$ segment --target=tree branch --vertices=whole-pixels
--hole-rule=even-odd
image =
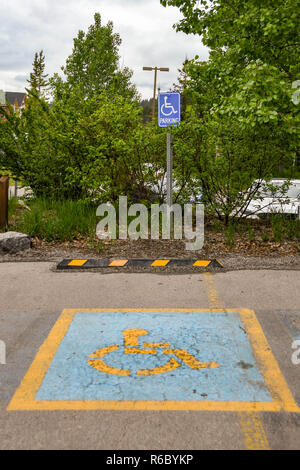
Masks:
[[[241,15],[238,9],[231,4],[232,3],[227,0],[223,0],[225,4],[226,4],[235,12],[237,16],[241,16]]]

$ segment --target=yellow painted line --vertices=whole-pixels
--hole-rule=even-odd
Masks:
[[[85,263],[86,265],[87,260],[73,260],[67,265],[70,266],[79,266],[79,267],[84,265]]]
[[[109,265],[109,267],[121,267],[125,266],[128,262],[128,260],[116,260],[112,261]]]
[[[263,426],[263,424],[256,408],[255,412],[254,410],[243,411],[239,410],[238,414],[240,425],[243,435],[246,448],[250,450],[271,450]],[[264,342],[262,337],[263,333],[254,313],[247,310],[243,310],[242,318],[249,338],[254,333],[258,334],[258,340],[255,345],[258,350],[255,355],[256,359],[262,351],[261,346]],[[221,304],[215,285],[212,273],[204,273],[204,278],[210,306],[213,307],[220,308]],[[251,316],[251,321],[256,320],[256,331],[249,331],[249,319]],[[271,395],[273,399],[273,403],[277,403],[280,409],[280,403],[274,399],[270,390]],[[270,365],[273,366],[272,360]]]
[[[283,376],[266,338],[254,312],[248,309],[242,309],[240,313],[242,319],[248,336],[254,352],[255,358],[264,377],[267,386],[274,401],[281,405],[282,409],[287,412],[295,412],[299,414],[300,410]]]
[[[31,406],[35,404],[35,396],[40,387],[46,373],[62,340],[66,334],[75,314],[70,310],[64,310],[62,314],[55,324],[48,337],[39,350],[33,362],[14,395],[7,409],[32,409]]]
[[[171,260],[155,260],[152,264],[151,266],[154,267],[163,267],[167,265],[170,261]]]
[[[193,266],[202,267],[208,267],[206,266],[210,265],[211,261],[203,260],[200,260],[196,261],[193,265]]]
[[[205,285],[207,293],[209,300],[209,304],[210,308],[215,309],[222,309],[223,311],[221,304],[215,285],[212,273],[208,272],[209,273],[203,273]]]
[[[273,401],[269,402],[246,402],[194,401],[190,402],[186,401],[36,401],[35,397],[41,385],[45,375],[76,313],[150,312],[179,312],[192,312],[207,313],[206,309],[65,309],[55,324],[48,337],[39,350],[34,360],[8,406],[7,410],[93,410],[97,409],[138,410],[194,410],[248,412],[270,411],[279,412],[283,409],[287,411],[300,412],[284,379],[254,313],[250,310],[244,309],[209,309],[211,313],[218,312],[222,313],[235,312],[240,314],[251,342],[255,356],[265,378],[266,383],[269,388]]]
[[[260,418],[258,413],[250,412],[238,412],[239,418],[242,433],[243,432],[245,444],[247,449],[252,450],[270,450],[270,448],[267,437]]]
[[[246,411],[251,412],[280,412],[280,407],[276,406],[271,402],[244,402],[241,406],[241,402],[223,401],[203,401],[199,402],[195,401],[187,402],[189,401],[41,401],[33,400],[22,404],[21,402],[11,402],[7,408],[7,411],[24,411],[41,410],[45,411],[58,410],[164,410],[203,411],[240,412],[241,408]]]

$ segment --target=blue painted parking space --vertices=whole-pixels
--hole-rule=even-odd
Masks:
[[[8,410],[25,409],[161,409],[252,410],[278,411],[283,408],[293,411],[299,411],[269,347],[254,313],[249,310],[196,310],[79,310],[64,310],[41,348],[11,401]]]
[[[243,329],[242,321],[237,313],[208,313],[142,313],[122,313],[76,314],[68,332],[62,342],[36,396],[37,400],[177,400],[262,401],[271,401],[271,397],[266,387],[253,355],[252,349]],[[166,355],[164,347],[156,347],[156,353],[147,353],[147,349],[143,348],[143,353],[124,353],[124,331],[139,329],[149,331],[141,337],[139,348],[144,342],[169,344],[169,348],[184,350],[202,363],[215,363],[215,367],[192,368],[174,353]],[[102,347],[109,347],[117,344],[119,348],[110,352],[105,357],[105,364],[113,370],[130,371],[128,375],[95,369],[89,357]],[[162,367],[172,358],[181,364],[173,370],[161,371]],[[152,370],[156,368],[158,372],[147,375],[138,375],[139,371]]]

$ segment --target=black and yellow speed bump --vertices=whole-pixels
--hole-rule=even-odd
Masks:
[[[57,265],[57,270],[73,270],[71,269],[82,270],[104,268],[150,268],[152,269],[170,267],[184,267],[205,268],[209,267],[218,268],[223,268],[222,263],[215,259],[208,260],[186,259],[165,259],[161,258],[153,259],[139,259],[135,258],[131,259],[121,259],[115,258],[113,259],[65,259]]]

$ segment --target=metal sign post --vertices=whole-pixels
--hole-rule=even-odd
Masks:
[[[168,131],[167,136],[167,204],[170,208],[171,207],[173,203],[172,198],[172,184],[173,162],[172,141],[172,135]]]
[[[173,234],[172,227],[173,229],[173,212],[171,212],[171,210],[173,203],[172,191],[173,179],[173,162],[172,135],[168,131],[167,136],[167,210],[168,222],[170,225],[170,230]]]

